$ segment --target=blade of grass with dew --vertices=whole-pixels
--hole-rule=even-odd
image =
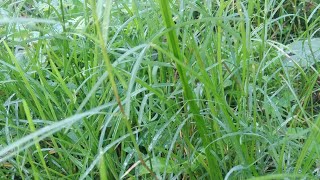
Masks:
[[[112,102],[92,109],[83,113],[77,114],[68,118],[65,119],[58,122],[53,123],[42,128],[20,139],[5,147],[0,150],[0,162],[2,162],[10,158],[16,153],[20,152],[29,147],[33,145],[34,145],[34,138],[38,136],[38,141],[40,141],[49,136],[65,128],[67,128],[77,122],[82,120],[82,118],[99,113],[99,112],[116,104],[115,102]]]

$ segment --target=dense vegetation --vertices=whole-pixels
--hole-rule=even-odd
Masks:
[[[107,1],[99,0],[27,0],[21,1],[5,0],[0,3],[0,179],[218,179],[285,179],[316,179],[320,177],[320,105],[319,53],[320,49],[320,1],[281,0],[216,0],[209,1],[191,0],[163,0],[155,1],[135,0]],[[301,52],[311,52],[306,56],[292,53],[290,43],[302,42]],[[299,64],[300,59],[308,59],[309,64]]]

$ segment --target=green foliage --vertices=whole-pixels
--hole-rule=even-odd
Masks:
[[[161,0],[157,1],[49,0],[33,1],[0,1],[0,179],[202,179],[317,179],[320,175],[319,134],[320,90],[319,71],[319,2],[291,0],[287,1],[221,1],[175,1]]]

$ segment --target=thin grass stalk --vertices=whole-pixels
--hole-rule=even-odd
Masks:
[[[54,57],[57,59],[59,59],[58,55],[57,55],[53,52],[48,51],[49,62],[52,69],[52,71],[55,75],[57,79],[57,80],[60,84],[60,85],[64,92],[68,97],[71,101],[70,105],[74,106],[73,105],[75,104],[75,100],[76,100],[71,91],[67,86],[63,77],[62,77],[58,68],[55,64],[53,56]]]
[[[28,149],[27,151],[27,158],[31,166],[32,172],[33,172],[33,176],[34,180],[40,180],[39,174],[38,170],[34,164],[32,156],[30,151]]]
[[[47,166],[42,152],[41,149],[41,145],[40,147],[39,141],[37,137],[35,137],[34,140],[35,144],[39,157],[40,160],[49,179],[51,179],[51,177]],[[36,131],[36,129],[32,119],[30,110],[28,105],[26,101],[23,99],[22,101],[24,110],[29,124],[30,129],[32,133]]]
[[[257,108],[257,101],[254,99],[257,99],[256,86],[257,82],[257,78],[256,73],[260,73],[256,70],[260,68],[253,68],[253,74],[254,74],[252,91],[253,103],[252,107],[253,113],[252,111],[253,119],[253,133],[256,133],[257,127],[257,115],[258,117]],[[253,0],[251,1],[249,1],[248,8],[249,9],[248,12],[250,20],[249,19],[250,26],[248,27],[251,27],[253,18],[253,11],[255,6],[258,10],[258,5],[257,1]],[[252,147],[254,147],[256,146],[256,142],[257,141],[253,140],[252,145]],[[255,150],[253,148],[252,153],[252,157],[254,153],[255,155]],[[258,80],[261,81],[261,79]],[[260,77],[259,75],[258,77]]]
[[[254,10],[255,4],[256,6],[256,1],[254,0],[250,0],[252,1],[248,1],[248,17],[249,19],[247,23],[248,23],[248,27],[251,27],[252,23],[253,16]],[[251,112],[253,117],[253,133],[256,133],[256,125],[257,113],[256,108],[257,110],[257,104],[255,100],[253,100],[252,109],[253,112]],[[253,140],[251,146],[251,156],[254,157],[255,157],[256,152],[254,147],[256,146],[256,142],[257,141]],[[256,83],[252,83],[254,87],[252,87],[252,92],[248,92],[252,94],[253,99],[256,99],[256,91],[255,87]],[[256,75],[256,68],[252,68],[253,72],[252,74]],[[250,42],[248,43],[251,43],[251,39]],[[250,47],[251,49],[251,44]],[[250,109],[249,112],[251,111]],[[250,28],[249,30],[251,30]]]
[[[107,168],[104,155],[102,155],[100,160],[99,167],[100,179],[103,180],[108,180],[107,172]]]
[[[139,149],[139,147],[133,134],[132,128],[128,118],[125,113],[125,111],[122,105],[117,88],[114,77],[114,73],[112,65],[110,61],[109,55],[108,55],[106,47],[99,22],[99,20],[96,13],[93,13],[93,17],[98,37],[99,43],[101,48],[103,59],[106,65],[106,69],[109,73],[108,75],[111,86],[113,91],[121,113],[125,122],[125,124],[129,132],[132,142],[137,153],[139,159],[144,167],[150,172],[151,176],[157,179],[156,175],[154,173],[146,164]],[[91,1],[93,12],[97,12],[95,10],[95,5],[96,4]],[[106,17],[105,17],[103,18],[108,18]]]
[[[19,175],[21,176],[21,178],[25,179],[25,175],[23,171],[23,167],[17,167]],[[20,158],[22,157],[18,155],[15,160],[17,162],[14,162],[18,165],[22,163],[20,159],[24,160],[22,159],[24,158]]]
[[[247,16],[244,15],[240,1],[236,1],[236,5],[239,15],[241,19],[245,19],[245,21],[240,21],[239,27],[240,29],[242,45],[241,52],[242,50],[242,83],[244,86],[242,92],[242,106],[240,106],[239,110],[240,112],[244,112],[248,111],[248,107],[247,106],[248,102],[249,86],[249,79],[250,81],[249,72],[249,61],[250,61],[248,53],[248,48],[250,48],[250,25],[251,27],[250,18],[250,14],[248,14],[253,12],[248,12]],[[242,147],[243,151],[250,164],[254,162],[255,153],[251,151],[255,150],[254,149],[255,143],[253,140],[252,145],[252,149],[251,147],[247,147],[243,144]],[[251,166],[251,171],[253,172],[256,177],[258,174],[255,168]],[[249,6],[249,10],[254,8],[253,7],[252,2],[247,6]],[[252,156],[249,156],[248,151],[248,149],[251,149],[250,151]],[[243,113],[243,118],[246,118],[246,113]]]
[[[199,131],[200,137],[205,147],[205,153],[207,157],[208,161],[209,174],[212,179],[222,179],[222,174],[218,162],[210,152],[210,143],[207,137],[207,132],[204,118],[200,114],[200,110],[198,106],[194,100],[194,95],[191,89],[188,84],[188,79],[187,81],[186,73],[180,65],[176,63],[176,67],[183,86],[183,92],[185,99],[190,107],[190,110],[195,117],[196,125]],[[179,61],[183,62],[183,57],[181,54],[180,50],[177,36],[174,29],[173,29],[167,33],[168,42],[169,46],[174,55]],[[160,0],[160,4],[162,15],[163,20],[167,28],[169,29],[173,27],[174,23],[172,19],[172,15],[169,4],[168,0]]]
[[[242,11],[243,11],[241,6],[240,1],[236,1],[236,4],[239,15],[241,19],[245,19],[245,21],[241,21],[240,20],[239,29],[240,29],[242,44],[241,42],[242,48],[241,47],[242,55],[242,82],[245,86],[245,88],[243,91],[243,97],[246,97],[247,95],[248,73],[247,74],[248,65],[249,63],[247,45],[250,40],[250,36],[247,37],[245,25],[245,22],[248,23],[247,17],[246,19]],[[244,104],[246,104],[245,102]]]
[[[266,41],[268,29],[268,24],[267,26],[268,20],[268,16],[269,8],[268,10],[269,5],[268,4],[268,0],[265,0],[264,5],[263,16],[262,14],[263,20],[263,28],[261,32],[261,38],[262,42],[261,40],[260,51],[260,57],[259,57],[261,61],[263,59],[265,54],[264,55],[265,51]],[[260,4],[259,2],[258,4]]]
[[[220,0],[220,3],[217,15],[218,16],[217,27],[217,31],[216,36],[217,34],[217,53],[218,73],[219,81],[218,79],[218,84],[220,84],[219,89],[221,96],[224,97],[224,89],[222,85],[224,81],[222,67],[222,38],[223,34],[222,27],[222,19],[225,6],[226,6],[224,0]]]
[[[301,151],[297,161],[296,164],[294,171],[294,174],[299,174],[297,173],[301,172],[301,168],[303,169],[302,172],[305,173],[305,169],[302,166],[304,162],[305,164],[305,157],[310,156],[308,157],[313,157],[311,152],[313,152],[313,149],[310,148],[314,148],[315,144],[316,143],[319,138],[320,133],[320,116],[319,114],[315,122],[316,123],[312,123],[311,132],[304,145]],[[304,165],[307,166],[308,164]],[[314,144],[312,144],[313,142]]]
[[[191,42],[194,49],[194,54],[198,64],[199,65],[201,74],[205,80],[205,82],[203,82],[205,86],[205,94],[207,101],[208,99],[208,104],[213,117],[218,117],[218,113],[214,104],[210,99],[212,99],[211,89],[210,91],[210,89],[213,83],[208,74],[206,70],[205,71],[206,68],[201,57],[199,50],[196,44],[194,39],[191,36]],[[216,138],[222,137],[222,133],[221,135],[219,124],[215,121],[213,121],[213,129],[215,130],[216,134]],[[222,155],[224,154],[224,147],[221,141],[217,141],[221,156]],[[224,160],[223,164],[225,169],[227,168],[226,162]],[[212,143],[212,148],[215,149],[216,149],[215,145],[216,144]]]

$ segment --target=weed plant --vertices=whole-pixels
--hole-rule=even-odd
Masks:
[[[320,177],[319,115],[320,87],[318,58],[314,57],[315,64],[307,67],[295,66],[290,68],[286,66],[286,58],[291,56],[286,45],[295,41],[304,40],[307,44],[311,39],[320,37],[319,1],[285,0],[247,0],[188,1],[170,0],[149,1],[125,0],[118,1],[86,0],[34,0],[17,1],[5,0],[0,3],[0,179],[7,179],[300,179],[316,179]]]

